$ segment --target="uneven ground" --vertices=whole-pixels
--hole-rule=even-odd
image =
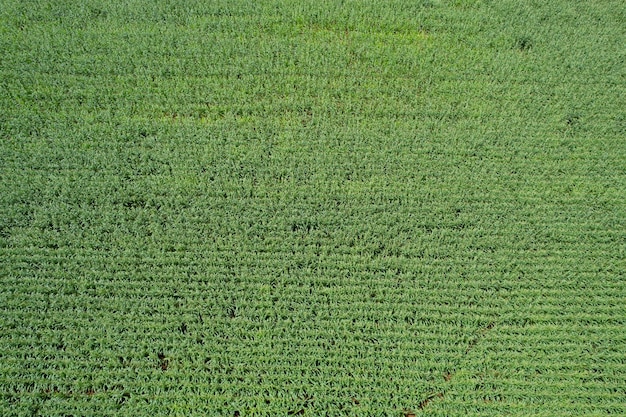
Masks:
[[[626,7],[623,1],[443,1],[148,0],[0,2],[0,414],[8,416],[124,415],[135,416],[187,415],[542,416],[626,415]]]

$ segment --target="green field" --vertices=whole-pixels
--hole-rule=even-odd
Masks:
[[[626,415],[626,5],[622,0],[540,1],[501,0],[262,0],[188,0],[34,1],[0,0],[0,415],[7,416],[507,416],[585,416]]]

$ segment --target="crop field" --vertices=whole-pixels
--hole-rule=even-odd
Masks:
[[[188,0],[34,1],[0,0],[0,415],[5,416],[575,416],[626,415],[626,5],[623,0],[539,1],[501,0]]]

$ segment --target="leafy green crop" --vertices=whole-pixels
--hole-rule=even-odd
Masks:
[[[37,1],[0,0],[0,414],[10,416],[162,415],[557,416],[626,414],[626,9],[622,1],[551,2],[468,0],[315,1],[283,0]]]

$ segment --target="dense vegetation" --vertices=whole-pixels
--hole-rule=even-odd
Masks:
[[[37,1],[0,0],[0,414],[8,416],[125,415],[289,415],[576,416],[626,413],[626,7],[623,1],[344,0],[193,0]]]

